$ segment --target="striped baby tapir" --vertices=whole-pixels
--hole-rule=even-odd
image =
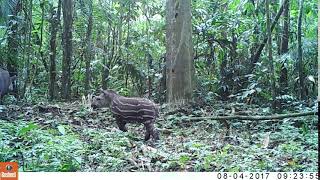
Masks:
[[[156,119],[159,115],[158,106],[150,100],[143,98],[129,97],[125,97],[120,95],[112,90],[101,90],[101,94],[93,98],[91,105],[93,109],[104,107],[109,107],[113,115],[120,130],[127,132],[126,123],[140,123],[144,125],[146,129],[145,138],[144,136],[145,141],[149,140],[151,135],[155,141],[159,140],[159,133],[154,124],[155,124]]]

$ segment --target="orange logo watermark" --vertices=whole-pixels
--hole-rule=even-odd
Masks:
[[[18,163],[16,162],[0,162],[0,180],[18,180]]]

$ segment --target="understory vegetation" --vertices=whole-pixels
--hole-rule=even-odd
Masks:
[[[0,161],[17,161],[21,171],[91,171],[234,171],[291,171],[316,172],[318,163],[318,104],[317,100],[319,75],[317,67],[318,53],[318,8],[319,2],[314,0],[120,0],[0,0]],[[101,90],[113,90],[121,96],[145,98],[150,100],[121,100],[117,119],[123,120],[127,111],[135,119],[148,121],[150,132],[155,132],[152,125],[160,106],[160,117],[155,120],[155,125],[160,133],[160,141],[143,141],[145,130],[142,124],[127,124],[128,132],[122,132],[118,126],[110,108],[93,109],[89,106]],[[108,96],[109,104],[113,104],[114,93]]]
[[[230,125],[229,131],[220,121],[210,120],[194,122],[188,121],[188,117],[197,117],[211,115],[231,115],[233,108],[237,108],[239,113],[261,114],[265,115],[270,114],[270,108],[245,105],[240,103],[225,105],[221,102],[211,106],[195,107],[193,106],[178,108],[173,113],[171,108],[163,106],[160,118],[156,124],[161,133],[161,139],[157,144],[152,141],[145,142],[143,138],[144,130],[143,126],[133,124],[128,126],[129,132],[123,132],[118,129],[108,109],[104,109],[97,111],[91,111],[86,104],[79,102],[74,103],[40,104],[32,106],[8,106],[4,112],[9,114],[5,120],[0,120],[1,129],[0,134],[1,141],[0,148],[0,161],[8,161],[15,159],[19,162],[21,171],[142,171],[230,171],[234,172],[245,171],[303,171],[312,172],[317,171],[318,158],[318,143],[317,118],[313,116],[309,117],[288,118],[283,120],[267,121],[229,121]],[[292,111],[300,111],[302,109],[311,111],[315,109],[297,106],[292,107]]]

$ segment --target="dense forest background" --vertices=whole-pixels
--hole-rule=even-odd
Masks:
[[[227,116],[232,115],[260,116],[281,113],[317,112],[318,73],[317,69],[318,47],[317,1],[267,0],[179,0],[0,0],[0,67],[9,71],[10,75],[18,77],[10,96],[3,97],[5,106],[0,106],[0,138],[0,161],[19,161],[22,171],[247,171],[316,171],[318,149],[316,125],[318,121],[315,116],[297,117],[271,121],[246,120],[235,117],[230,121],[216,121],[211,118],[197,119],[193,117]],[[120,95],[146,97],[161,105],[161,114],[157,125],[161,133],[161,142],[157,145],[145,143],[136,138],[141,136],[142,127],[135,125],[126,133],[117,130],[109,110],[93,111],[89,107],[92,94],[96,94],[100,88],[116,90]]]

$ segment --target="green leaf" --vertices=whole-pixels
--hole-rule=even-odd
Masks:
[[[241,3],[240,0],[235,0],[229,5],[230,9],[235,10],[236,10],[239,4]]]
[[[38,128],[38,126],[32,123],[29,124],[25,127],[21,128],[18,132],[19,135],[21,136],[25,135],[27,132],[31,132],[30,131]]]
[[[310,75],[308,76],[308,80],[314,83],[315,83],[315,81],[314,76]]]
[[[80,165],[82,161],[82,158],[80,157],[75,157],[75,159]]]
[[[183,166],[187,164],[186,163],[190,160],[190,158],[188,154],[182,154],[181,156],[180,154],[179,163],[179,164]]]
[[[65,128],[61,125],[57,127],[59,131],[62,135],[65,135]]]

